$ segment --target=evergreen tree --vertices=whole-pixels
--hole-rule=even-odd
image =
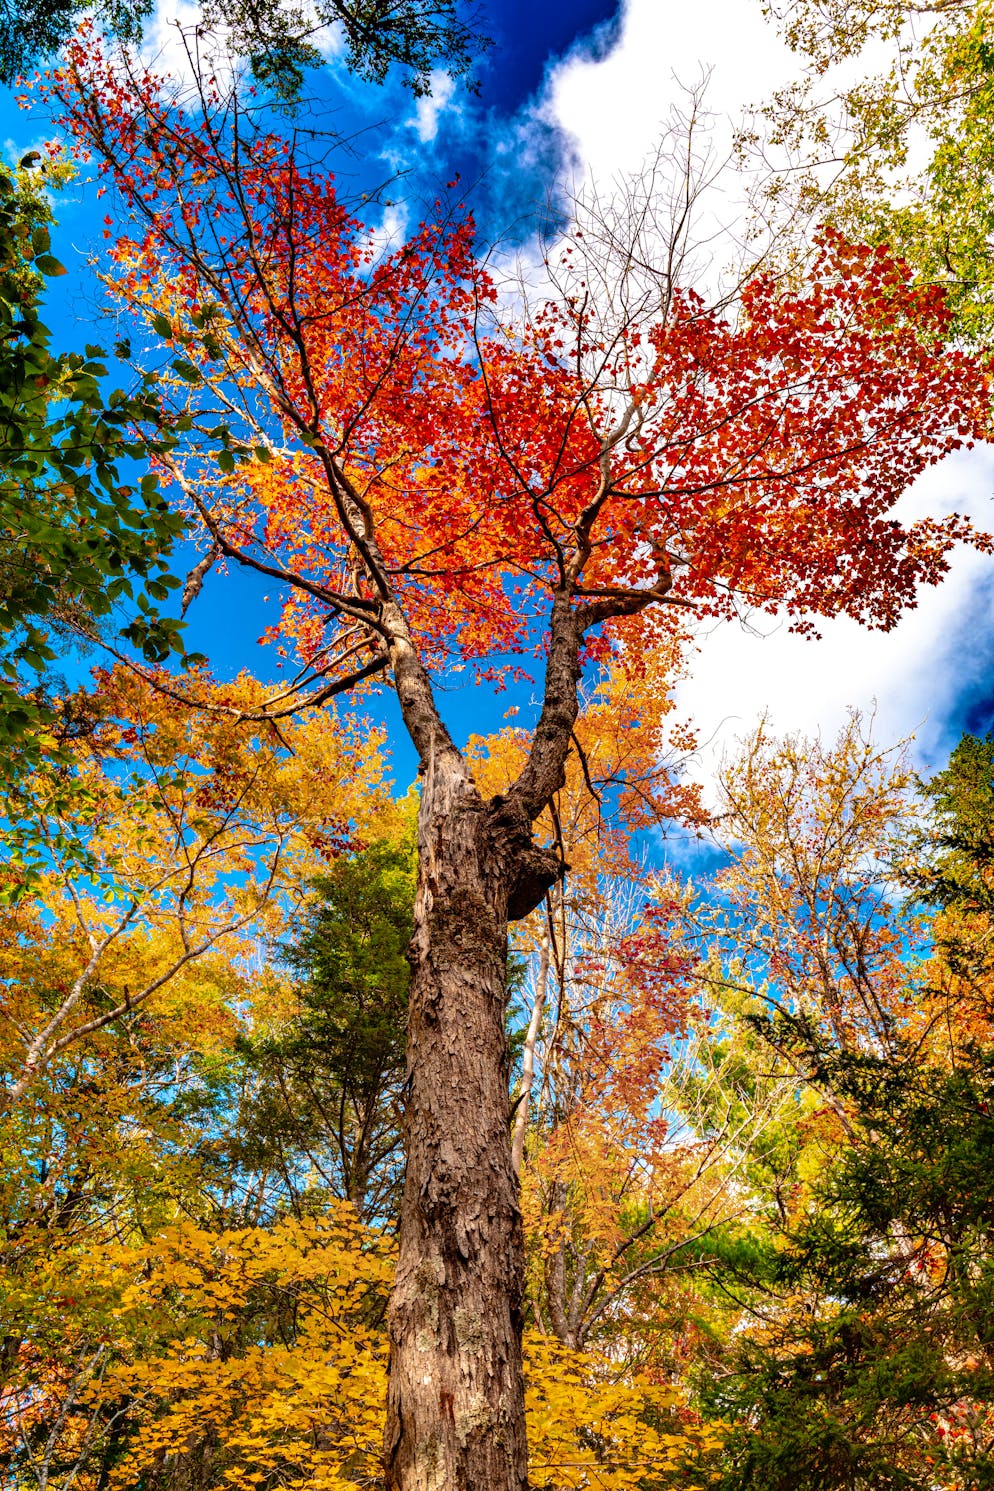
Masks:
[[[363,1219],[381,1221],[395,1218],[402,1170],[401,1129],[405,1026],[409,971],[406,955],[413,922],[413,842],[376,841],[357,855],[344,857],[313,885],[314,899],[295,936],[281,951],[296,980],[299,1011],[288,1023],[263,1038],[244,1043],[242,1050],[254,1079],[236,1145],[237,1160],[248,1169],[277,1168],[294,1205],[313,1204],[329,1194],[350,1200]]]

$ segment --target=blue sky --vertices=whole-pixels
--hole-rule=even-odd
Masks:
[[[572,0],[571,4],[557,0],[488,0],[485,6],[486,26],[495,44],[486,57],[482,78],[482,103],[507,116],[522,106],[539,90],[551,59],[569,54],[581,40],[594,52],[602,55],[616,38],[621,8],[619,0]]]
[[[486,243],[527,244],[564,174],[589,172],[602,186],[642,162],[683,85],[712,70],[708,94],[718,155],[725,149],[733,121],[788,76],[793,62],[762,17],[761,0],[698,0],[692,8],[672,0],[576,0],[573,4],[485,0],[494,47],[482,63],[478,98],[440,77],[433,102],[417,103],[395,78],[385,88],[359,87],[334,64],[312,80],[313,107],[343,133],[362,127],[361,149],[339,174],[357,192],[394,174],[393,208],[382,208],[384,225],[401,233],[440,184],[459,171]],[[728,626],[701,638],[679,705],[718,753],[768,710],[774,728],[833,734],[849,706],[876,711],[876,733],[883,744],[917,730],[920,764],[938,765],[963,728],[986,730],[994,718],[994,562],[966,553],[957,559],[950,582],[923,599],[891,635],[867,634],[845,621],[828,626],[820,643],[805,642],[764,621],[762,635]],[[60,200],[57,250],[71,273],[53,285],[51,322],[62,345],[112,339],[98,318],[99,294],[86,254],[101,247],[94,196],[81,185]],[[209,653],[219,676],[248,665],[265,676],[274,660],[253,644],[263,624],[262,587],[240,575],[208,584],[191,620],[191,643]],[[909,511],[935,513],[964,510],[985,526],[993,526],[994,459],[984,451],[955,457],[929,473],[907,500]],[[462,692],[450,693],[445,702],[455,733],[497,727],[509,702],[528,704],[528,696]],[[8,155],[45,135],[44,121],[22,115],[9,94],[0,101],[0,135]],[[715,215],[735,229],[734,179],[712,205]],[[403,781],[414,767],[409,751],[399,750],[396,770]],[[191,0],[160,0],[159,23],[172,11]]]

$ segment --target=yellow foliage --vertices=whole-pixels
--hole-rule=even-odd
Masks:
[[[73,1380],[53,1354],[44,1391],[55,1412],[71,1392],[95,1424],[111,1422],[115,1405],[128,1402],[128,1436],[110,1474],[107,1491],[131,1491],[164,1463],[195,1459],[207,1485],[253,1491],[260,1485],[330,1491],[380,1484],[387,1364],[383,1312],[393,1270],[393,1243],[361,1225],[344,1202],[325,1217],[284,1220],[270,1227],[215,1232],[186,1221],[163,1228],[147,1242],[84,1247],[51,1257],[33,1283],[37,1302],[63,1320],[63,1361],[86,1361],[86,1381]],[[680,1392],[651,1373],[623,1371],[604,1354],[568,1352],[552,1338],[535,1333],[526,1340],[527,1407],[532,1483],[538,1491],[625,1491],[629,1488],[704,1485],[685,1472],[715,1444],[714,1432],[690,1423]],[[67,1450],[95,1468],[76,1477],[81,1491],[93,1491],[100,1457],[73,1443]],[[13,1452],[18,1426],[9,1412],[0,1428],[0,1454]]]
[[[235,1004],[249,1002],[238,984],[256,957],[258,939],[278,936],[310,880],[343,850],[399,816],[386,785],[381,734],[325,709],[295,718],[278,733],[251,720],[264,690],[248,677],[220,687],[195,674],[184,683],[194,702],[184,707],[123,668],[101,676],[100,692],[81,701],[90,729],[73,748],[72,793],[67,792],[64,767],[43,770],[30,786],[31,809],[0,833],[0,866],[11,905],[0,900],[0,1059],[7,1074],[3,1103],[20,1104],[50,1062],[79,1040],[98,1047],[116,1021],[143,1006],[143,1018],[159,1020],[162,1034],[206,1051],[230,1047]],[[27,851],[37,861],[29,901],[11,893]]]
[[[689,1419],[681,1390],[641,1371],[620,1373],[617,1364],[599,1352],[570,1352],[553,1338],[531,1332],[526,1341],[526,1406],[529,1447],[529,1479],[537,1491],[631,1491],[640,1486],[671,1486],[690,1491],[706,1482],[692,1467],[721,1443],[715,1427],[699,1427]]]

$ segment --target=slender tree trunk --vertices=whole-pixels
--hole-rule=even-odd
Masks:
[[[549,928],[546,924],[541,941],[539,963],[533,1007],[524,1045],[521,1082],[514,1119],[514,1126],[511,1150],[513,1172],[520,1177],[528,1120],[531,1089],[534,1081],[535,1055],[547,993],[550,947]]]
[[[419,826],[419,881],[416,901],[408,1027],[407,1166],[402,1209],[399,1267],[389,1313],[391,1355],[386,1448],[386,1482],[391,1491],[524,1491],[528,1481],[521,1365],[523,1246],[516,1177],[512,1171],[509,1126],[509,1069],[505,1022],[509,882],[507,858],[494,834],[494,806],[484,804],[467,774],[449,755],[429,765],[423,786]]]

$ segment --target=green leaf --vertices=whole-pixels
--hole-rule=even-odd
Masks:
[[[34,261],[36,267],[45,275],[49,277],[58,277],[67,274],[66,266],[49,254],[40,254]]]
[[[171,364],[172,369],[183,379],[193,384],[200,383],[202,379],[200,372],[193,364],[184,359],[176,359]]]

